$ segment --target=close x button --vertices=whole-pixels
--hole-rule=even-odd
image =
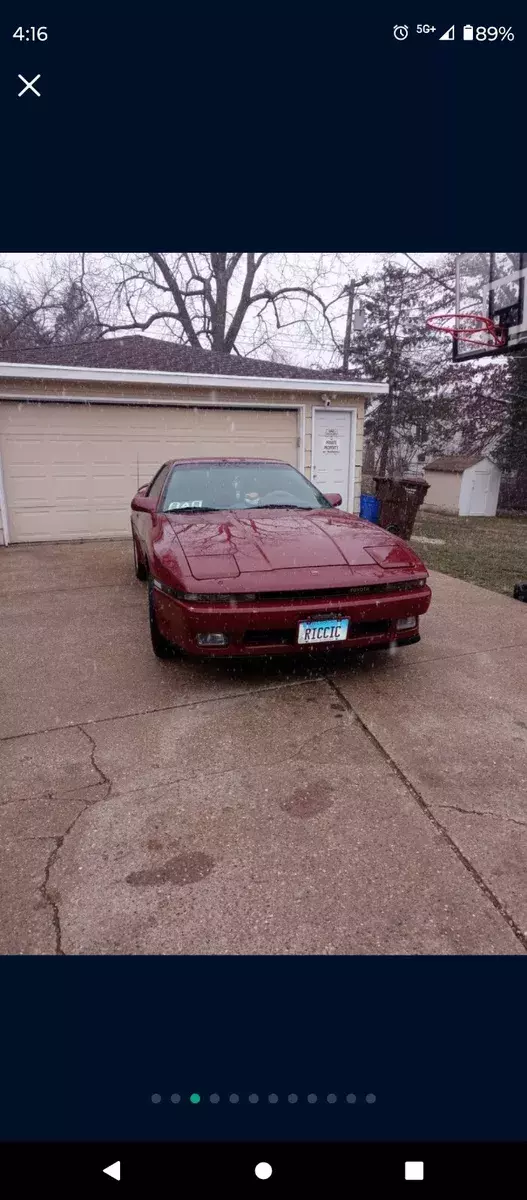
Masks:
[[[41,78],[41,74],[37,74],[30,82],[23,75],[19,74],[18,79],[25,85],[18,93],[18,98],[28,92],[32,93],[39,98],[41,94],[34,85]]]

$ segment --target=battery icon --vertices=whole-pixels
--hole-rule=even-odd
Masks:
[[[465,25],[463,28],[463,40],[473,40],[474,33],[474,29],[472,25]]]

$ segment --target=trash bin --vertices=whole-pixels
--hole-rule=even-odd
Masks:
[[[380,508],[380,500],[374,495],[366,494],[362,494],[360,498],[360,509],[359,514],[361,518],[374,523],[378,523]]]
[[[396,534],[405,540],[410,540],[417,512],[424,500],[429,484],[421,477],[413,479],[409,478],[399,479],[388,477],[375,477],[376,496],[380,503],[380,510],[378,522],[381,527]]]

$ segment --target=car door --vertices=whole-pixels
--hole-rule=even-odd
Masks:
[[[149,559],[151,544],[151,536],[155,515],[147,512],[139,512],[135,514],[136,518],[136,528],[144,560],[148,563]],[[156,504],[162,491],[170,469],[170,464],[164,464],[153,478],[145,493],[148,498],[154,500]]]

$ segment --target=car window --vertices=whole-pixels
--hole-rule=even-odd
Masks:
[[[172,468],[163,499],[163,511],[175,511],[188,509],[219,510],[253,510],[257,508],[299,508],[314,509],[332,507],[323,495],[299,472],[287,464],[273,463],[240,463],[225,464],[199,464],[179,465]]]
[[[159,471],[151,483],[146,493],[148,497],[157,501],[162,490],[167,476],[171,466],[165,464]]]

